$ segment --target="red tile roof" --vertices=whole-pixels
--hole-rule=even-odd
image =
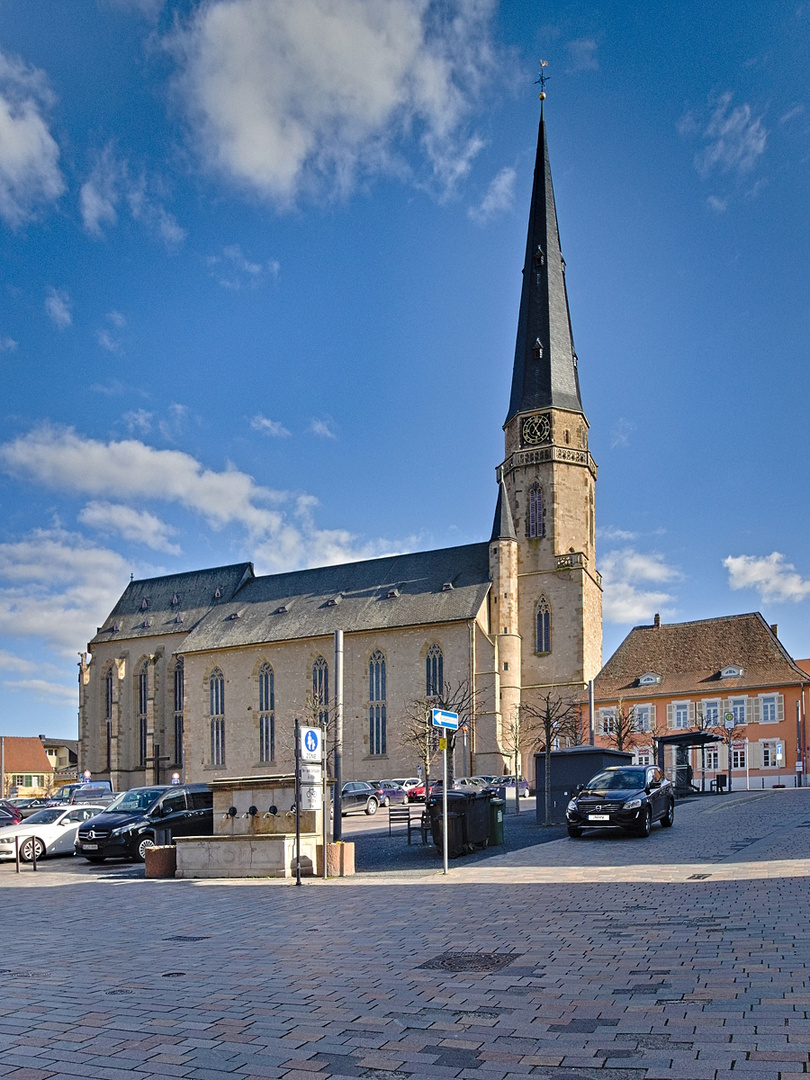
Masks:
[[[52,774],[53,768],[38,737],[26,737],[4,736],[4,757],[5,773],[41,773]]]
[[[595,696],[602,701],[618,697],[641,699],[694,692],[723,694],[729,691],[810,682],[810,677],[797,666],[760,613],[753,613],[691,622],[635,627],[605,665],[595,681]],[[743,676],[720,679],[720,670],[728,665],[740,665],[744,670]],[[662,681],[655,685],[638,686],[638,678],[650,671],[662,677]]]

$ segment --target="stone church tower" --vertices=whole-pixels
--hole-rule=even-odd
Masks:
[[[510,401],[505,424],[505,460],[498,469],[499,495],[490,547],[490,562],[493,584],[492,625],[498,636],[503,716],[507,711],[506,697],[530,697],[534,688],[582,686],[601,669],[602,603],[601,579],[595,567],[595,521],[594,490],[597,470],[588,448],[588,423],[582,407],[552,183],[544,118],[541,112]]]

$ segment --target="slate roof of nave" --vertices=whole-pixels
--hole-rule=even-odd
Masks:
[[[229,602],[244,583],[254,577],[252,563],[246,562],[227,566],[134,581],[130,583],[113,610],[98,631],[90,644],[168,634],[187,634],[214,606]]]
[[[490,588],[488,542],[257,577],[248,563],[131,583],[93,642],[180,632],[188,634],[179,650],[183,653],[331,635],[339,628],[347,632],[369,631],[470,620],[478,614]],[[222,595],[213,599],[217,587]]]

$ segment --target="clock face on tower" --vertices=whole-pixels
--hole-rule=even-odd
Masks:
[[[523,420],[521,430],[522,442],[526,445],[535,445],[550,442],[550,420],[548,414],[536,414]]]

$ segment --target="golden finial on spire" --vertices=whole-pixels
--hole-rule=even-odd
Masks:
[[[540,71],[538,80],[535,82],[541,86],[541,91],[539,95],[539,100],[544,101],[546,97],[545,88],[545,84],[551,76],[546,76],[544,69],[548,66],[548,62],[545,60],[541,60],[540,63],[541,70]]]

